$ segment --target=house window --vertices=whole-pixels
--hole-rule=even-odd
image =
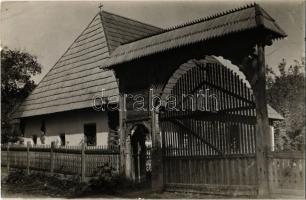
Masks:
[[[94,123],[90,124],[85,124],[84,127],[85,142],[86,142],[88,146],[95,146],[96,144],[96,124]]]
[[[37,135],[32,135],[32,139],[35,146],[37,143]]]
[[[60,136],[60,138],[61,146],[65,146],[66,144],[65,137],[65,133],[61,133]]]

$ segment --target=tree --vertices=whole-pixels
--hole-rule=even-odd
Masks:
[[[37,58],[29,53],[16,50],[11,50],[5,47],[1,51],[1,133],[2,131],[1,138],[2,144],[9,141],[13,142],[17,140],[17,135],[16,131],[12,130],[12,114],[17,108],[21,103],[30,93],[36,86],[35,82],[34,82],[31,77],[41,73],[41,65],[37,62]]]
[[[287,67],[287,64],[284,58],[278,66],[279,74],[274,73],[271,69],[267,70],[267,97],[268,103],[274,107],[274,108],[286,119],[282,122],[277,123],[276,127],[276,131],[278,140],[278,144],[282,147],[283,150],[300,150],[304,149],[305,125],[305,75],[302,70],[304,69],[305,63],[305,58],[303,58],[299,61],[295,60],[293,65]]]

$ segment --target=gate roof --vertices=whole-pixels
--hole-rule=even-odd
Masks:
[[[102,66],[102,68],[109,67],[127,62],[147,56],[188,45],[209,40],[223,37],[232,34],[240,32],[249,31],[260,27],[263,28],[271,34],[272,39],[276,39],[286,37],[285,33],[278,25],[275,21],[266,11],[256,4],[252,4],[247,6],[201,19],[181,25],[168,29],[161,33],[132,42],[127,43],[116,48],[111,54],[110,58]]]

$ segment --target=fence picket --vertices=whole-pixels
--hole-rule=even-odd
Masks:
[[[119,159],[119,148],[91,147],[82,151],[82,146],[62,146],[56,147],[55,144],[51,145],[46,145],[42,146],[36,145],[32,146],[28,143],[27,146],[13,145],[8,144],[5,149],[2,144],[2,154],[6,156],[6,159],[1,164],[9,169],[13,167],[21,168],[25,169],[27,174],[29,174],[31,170],[39,170],[48,171],[52,173],[73,174],[83,175],[83,181],[85,176],[92,176],[97,167],[104,163],[107,163],[119,173],[119,168],[120,164]],[[82,154],[84,157],[82,160]]]

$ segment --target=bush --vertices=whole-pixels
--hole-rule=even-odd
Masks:
[[[94,176],[90,181],[86,183],[80,181],[80,175],[72,176],[66,177],[66,176],[57,174],[51,175],[45,172],[33,172],[29,175],[26,175],[25,170],[12,170],[4,182],[14,187],[17,187],[21,189],[30,187],[36,189],[31,192],[57,197],[79,197],[88,195],[93,194],[118,194],[137,189],[144,186],[143,184],[136,185],[133,181],[119,175],[117,171],[113,168],[107,164],[104,164],[95,171]]]
[[[119,175],[117,171],[107,163],[105,163],[105,164],[99,167],[98,168],[93,175],[96,178],[92,178],[89,182],[89,188],[93,191],[98,191],[107,194],[112,194],[117,193],[121,191],[121,192],[127,189],[133,189],[135,186],[133,182]]]
[[[3,180],[7,183],[11,184],[15,184],[24,183],[26,180],[25,171],[21,169],[17,169],[9,173],[7,177]]]
[[[18,169],[14,170],[12,169],[4,181],[9,185],[20,188],[20,189],[24,188],[33,187],[32,193],[40,193],[47,194],[50,196],[63,196],[68,197],[80,195],[86,191],[87,187],[86,183],[80,183],[80,176],[71,176],[68,178],[64,178],[58,174],[51,175],[45,172],[33,172],[29,175],[26,175],[25,170]]]

